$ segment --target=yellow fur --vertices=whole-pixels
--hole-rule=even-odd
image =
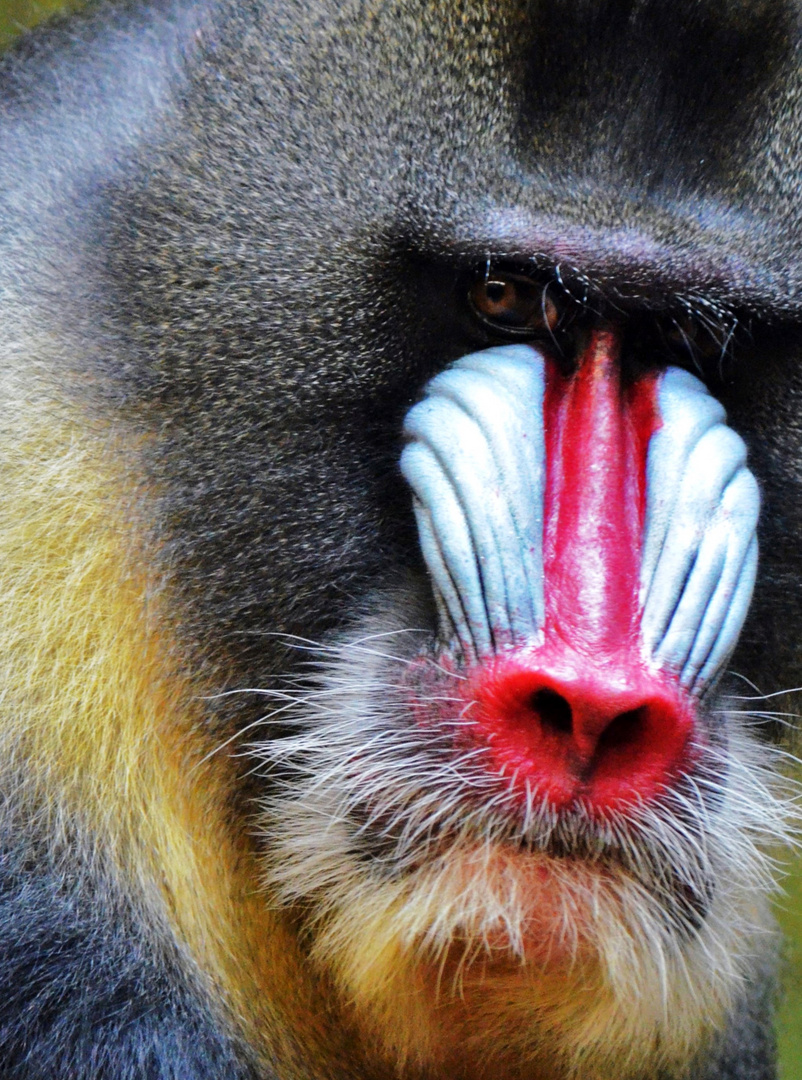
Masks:
[[[133,897],[148,897],[151,910],[144,914],[158,924],[169,921],[208,977],[217,985],[250,1040],[291,1075],[316,1044],[337,1057],[337,1035],[325,1025],[325,1010],[312,982],[301,982],[304,963],[293,935],[269,907],[259,886],[255,856],[246,839],[229,827],[232,772],[224,754],[215,755],[199,721],[199,702],[206,689],[179,673],[174,646],[162,615],[163,589],[153,576],[139,516],[148,496],[130,483],[123,464],[136,459],[136,448],[100,425],[88,430],[83,417],[56,414],[48,400],[8,408],[0,440],[4,492],[0,515],[0,681],[3,697],[0,755],[3,785],[28,821],[44,815],[49,835],[84,839],[88,852],[110,853],[121,880],[130,882]]]

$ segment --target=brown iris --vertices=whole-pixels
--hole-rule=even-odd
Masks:
[[[468,292],[472,307],[483,322],[492,328],[509,335],[524,336],[553,331],[559,322],[559,314],[556,304],[547,294],[542,284],[516,273],[495,271],[474,282]]]

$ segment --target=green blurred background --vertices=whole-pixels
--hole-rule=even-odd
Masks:
[[[778,905],[778,916],[788,939],[784,971],[785,996],[779,1020],[781,1060],[781,1080],[802,1080],[802,855],[791,865],[791,871],[785,883],[785,893]],[[20,32],[57,10],[69,10],[80,6],[80,0],[0,0],[0,48],[7,47]]]
[[[81,6],[81,0],[45,0],[41,2],[37,0],[0,0],[0,50],[12,42],[15,36],[26,28],[47,17],[50,13],[60,10],[69,10]]]

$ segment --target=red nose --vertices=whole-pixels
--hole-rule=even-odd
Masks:
[[[492,754],[494,766],[523,791],[527,788],[557,810],[580,801],[589,809],[600,811],[646,802],[658,795],[681,767],[694,726],[692,706],[674,680],[625,663],[618,667],[572,656],[567,649],[557,653],[544,648],[531,655],[519,654],[492,662],[477,672],[471,688],[473,704],[469,712]]]
[[[548,371],[544,410],[547,472],[544,503],[544,586],[546,615],[542,644],[489,658],[475,670],[471,685],[473,705],[469,712],[501,771],[557,807],[578,799],[598,810],[650,799],[671,780],[680,764],[693,729],[693,706],[672,673],[655,671],[643,655],[640,638],[639,576],[646,497],[648,443],[659,422],[656,399],[657,375],[645,375],[627,382],[622,378],[615,330],[595,332],[574,373],[566,377],[552,364]]]

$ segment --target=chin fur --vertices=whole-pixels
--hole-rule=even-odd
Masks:
[[[715,718],[727,735],[698,748],[693,767],[655,802],[595,821],[581,808],[558,817],[531,791],[523,802],[507,778],[491,771],[481,750],[456,751],[455,734],[466,721],[458,712],[435,733],[415,724],[403,675],[431,641],[425,614],[398,598],[387,601],[350,636],[332,647],[298,642],[310,650],[313,672],[304,684],[264,693],[279,700],[261,722],[270,736],[248,750],[276,793],[263,805],[267,884],[279,903],[296,908],[308,936],[310,955],[335,981],[366,1033],[400,1066],[539,1076],[541,1061],[568,1077],[620,1078],[660,1069],[678,1077],[724,1022],[773,931],[767,904],[778,874],[773,855],[787,840],[800,815],[787,784],[777,778],[777,752],[759,742],[738,717]],[[460,676],[442,671],[441,694],[448,700],[448,681]]]

